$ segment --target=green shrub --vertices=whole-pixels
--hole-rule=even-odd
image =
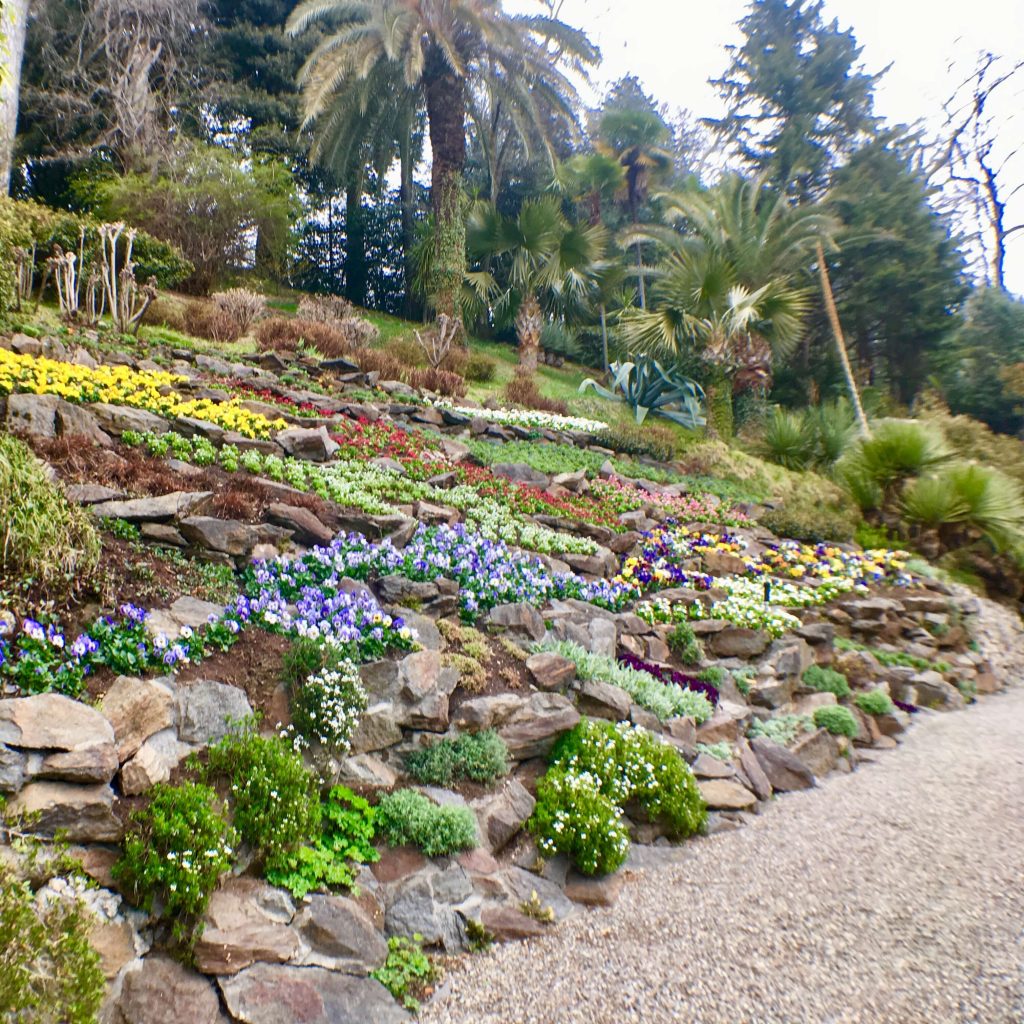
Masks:
[[[927,424],[912,420],[889,419],[879,421],[872,425],[872,435],[859,441],[844,460],[844,468],[881,489],[884,494],[891,494],[893,488],[902,481],[917,476],[947,460],[950,456],[950,451],[939,431]]]
[[[388,955],[385,963],[370,975],[379,982],[408,1010],[417,1013],[421,1005],[415,995],[439,977],[439,970],[422,950],[423,937],[415,934],[412,939],[393,935],[388,941]]]
[[[779,536],[810,543],[847,541],[851,539],[861,518],[857,509],[839,487],[811,473],[805,473],[790,482],[789,488],[783,493],[781,506],[770,510],[760,517],[760,522]]]
[[[760,450],[764,458],[787,469],[799,471],[806,469],[815,463],[818,449],[818,441],[813,423],[807,411],[792,411],[776,408],[768,418],[761,441]]]
[[[454,739],[444,739],[426,748],[409,754],[406,759],[406,768],[411,776],[422,784],[449,787],[456,780],[466,779],[483,784],[490,784],[508,772],[508,750],[503,740],[492,729],[476,734],[462,734]]]
[[[243,841],[250,845],[266,870],[277,871],[286,868],[289,855],[311,838],[319,835],[321,826],[321,808],[316,777],[306,767],[301,757],[280,736],[265,737],[258,735],[254,722],[250,721],[209,748],[206,772],[208,778],[222,777],[227,780],[232,804],[233,822]]]
[[[854,702],[858,708],[866,714],[875,715],[883,715],[891,713],[895,708],[889,695],[883,689],[876,689],[871,691],[857,693],[854,698]]]
[[[23,442],[8,434],[0,434],[0,573],[27,581],[33,581],[45,589],[61,589],[88,583],[98,567],[100,555],[100,538],[90,517],[76,505],[72,505],[48,478],[43,465]]]
[[[851,738],[855,737],[859,731],[857,722],[852,712],[846,707],[837,705],[820,707],[815,710],[813,714],[814,726],[826,729],[830,734]]]
[[[811,730],[811,719],[805,715],[778,715],[765,720],[754,718],[748,729],[748,736],[753,738],[762,737],[786,747],[793,742],[799,734]]]
[[[668,646],[682,664],[690,666],[698,665],[703,659],[704,653],[691,625],[686,622],[678,622],[667,636]]]
[[[286,854],[276,868],[267,871],[267,878],[272,884],[288,889],[296,899],[303,899],[309,892],[321,889],[350,888],[355,884],[358,865],[377,862],[379,854],[372,844],[375,834],[373,809],[368,802],[343,786],[334,786],[323,803],[321,816],[322,830],[320,837]]]
[[[899,538],[894,536],[886,527],[873,525],[862,521],[857,527],[854,537],[855,542],[864,550],[887,549],[898,548],[900,544]]]
[[[172,924],[173,935],[179,942],[198,936],[200,920],[221,875],[231,867],[233,849],[237,840],[235,832],[215,806],[216,794],[207,786],[190,782],[178,786],[159,785],[153,788],[151,801],[143,808],[132,813],[124,840],[122,857],[114,867],[114,876],[123,883],[127,896],[145,910],[152,911],[158,903],[161,917]]]
[[[664,462],[669,462],[675,459],[678,446],[677,434],[670,428],[653,423],[646,423],[642,426],[624,424],[612,426],[595,437],[595,443],[618,453],[635,457],[648,457]]]
[[[528,827],[536,835],[541,853],[549,857],[564,853],[581,873],[588,875],[607,875],[618,869],[626,859],[630,845],[629,833],[619,807],[602,792],[593,776],[552,769],[538,784],[537,801]]]
[[[497,371],[497,362],[492,358],[479,354],[471,354],[467,360],[463,374],[466,380],[475,383],[490,383],[494,378]]]
[[[0,1019],[16,1024],[93,1024],[107,989],[98,954],[88,940],[95,920],[79,899],[63,899],[40,905],[27,882],[18,881],[4,868],[0,868]]]
[[[375,810],[375,822],[378,833],[392,846],[415,845],[427,856],[442,856],[477,846],[476,818],[472,811],[465,807],[435,805],[426,796],[411,790],[400,790],[382,797]]]
[[[849,696],[851,691],[846,676],[836,670],[816,665],[813,665],[804,672],[802,680],[805,686],[817,692],[825,692],[832,693],[839,699]]]

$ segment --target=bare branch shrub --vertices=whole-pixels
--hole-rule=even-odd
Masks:
[[[236,288],[214,294],[210,297],[217,309],[235,321],[240,335],[248,334],[253,325],[265,315],[267,306],[266,299],[263,295],[246,288]]]

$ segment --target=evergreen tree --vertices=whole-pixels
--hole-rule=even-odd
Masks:
[[[889,132],[861,147],[837,173],[829,202],[843,225],[838,252],[830,259],[830,270],[845,334],[867,384],[887,380],[894,398],[909,405],[930,373],[932,354],[957,323],[956,314],[967,293],[962,256],[942,217],[929,204],[930,187],[915,161],[915,139]]]
[[[872,109],[872,91],[881,74],[869,75],[860,63],[861,49],[851,31],[841,31],[837,21],[826,23],[822,16],[824,0],[754,0],[740,25],[746,40],[739,46],[729,48],[733,60],[724,76],[714,82],[728,106],[725,118],[706,122],[734,147],[751,172],[767,175],[769,183],[798,201],[820,199],[828,186],[831,174],[876,128],[877,121]]]

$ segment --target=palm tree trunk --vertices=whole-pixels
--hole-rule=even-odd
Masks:
[[[360,165],[352,173],[346,187],[346,214],[345,297],[355,305],[365,307],[367,303],[368,268],[366,254],[366,235],[365,214],[363,203],[364,168]]]
[[[609,371],[608,348],[607,318],[605,305],[602,301],[600,308],[600,317],[602,340],[602,345],[603,367],[605,373]]]
[[[543,327],[543,314],[537,298],[533,293],[529,293],[523,298],[515,319],[519,350],[519,370],[532,375],[537,371],[541,338]]]
[[[635,246],[639,303],[642,310],[646,309],[646,289],[643,268],[642,244],[638,241]],[[630,179],[629,188],[630,193],[629,197],[630,213],[633,224],[637,223],[639,214],[638,199],[635,193],[635,186]]]
[[[430,62],[443,66],[426,78],[427,112],[433,162],[432,170],[431,201],[435,222],[433,264],[433,280],[430,285],[431,301],[436,313],[446,315],[459,322],[461,318],[459,298],[465,273],[465,224],[462,207],[462,179],[466,156],[465,122],[466,106],[464,82],[443,65],[443,57],[439,54],[431,57]]]
[[[734,431],[733,394],[732,378],[719,366],[712,366],[707,380],[705,384],[707,431],[709,437],[728,441],[732,439]]]
[[[859,392],[850,363],[825,259],[822,243],[818,241],[816,250],[822,289],[826,308],[840,360],[845,376],[861,434],[866,437],[870,436],[870,428],[861,401]]]
[[[19,108],[21,72],[25,45],[30,0],[4,0],[0,5],[0,52],[3,58],[0,73],[0,195],[8,195],[10,186]]]
[[[412,157],[413,139],[412,141],[413,120],[410,116],[407,126],[403,124],[399,145],[400,169],[400,195],[404,292],[403,299],[403,316],[407,319],[413,319],[416,305],[413,290],[414,269],[413,262],[413,251],[415,239],[414,163]]]

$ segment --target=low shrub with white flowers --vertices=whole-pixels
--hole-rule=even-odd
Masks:
[[[670,837],[679,840],[700,830],[706,819],[706,807],[692,773],[677,751],[643,728],[626,723],[611,724],[585,720],[560,739],[552,753],[550,771],[538,788],[538,801],[530,826],[544,855],[565,852],[581,872],[591,874],[616,870],[628,852],[628,832],[625,844],[621,842],[624,826],[620,817],[612,816],[598,795],[620,812],[627,804],[638,806],[651,821],[659,823]]]
[[[208,780],[224,779],[227,783],[234,825],[243,841],[252,847],[258,861],[267,870],[277,869],[286,864],[288,856],[311,837],[321,834],[321,806],[318,781],[289,743],[280,737],[258,735],[254,719],[237,725],[233,732],[209,748],[208,759],[204,772]]]
[[[221,875],[230,869],[237,835],[217,806],[216,793],[208,786],[189,782],[178,786],[162,785],[154,786],[149,804],[131,814],[124,840],[122,856],[114,868],[114,876],[122,884],[129,899],[147,911],[154,911],[171,925],[174,939],[187,944],[200,934],[202,916]]]

